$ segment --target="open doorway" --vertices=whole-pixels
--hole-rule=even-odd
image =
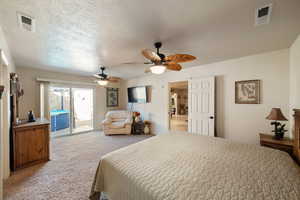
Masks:
[[[175,82],[169,83],[169,129],[170,131],[174,131],[187,132],[188,130],[188,81],[181,81],[179,82]]]

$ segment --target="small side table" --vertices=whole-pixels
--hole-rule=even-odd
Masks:
[[[134,132],[131,132],[135,135],[140,135],[144,134],[144,129],[145,125],[143,121],[138,121],[140,122],[134,122],[133,124],[132,131]]]
[[[289,138],[285,138],[281,140],[277,140],[273,138],[273,135],[265,134],[260,133],[260,145],[263,146],[268,147],[279,150],[284,151],[288,153],[293,157],[293,140]]]

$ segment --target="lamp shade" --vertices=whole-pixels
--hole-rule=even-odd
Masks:
[[[287,121],[287,120],[283,114],[282,113],[280,108],[272,108],[272,109],[270,113],[266,118],[266,119],[270,120],[283,121]]]

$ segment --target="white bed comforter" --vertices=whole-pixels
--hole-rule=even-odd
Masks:
[[[98,168],[92,188],[90,199],[94,200],[98,200],[101,192],[106,192],[110,200],[300,200],[300,169],[286,153],[254,145],[240,144],[234,143],[224,139],[201,136],[181,134],[165,134],[167,135],[157,136],[129,146],[105,155],[101,160]]]

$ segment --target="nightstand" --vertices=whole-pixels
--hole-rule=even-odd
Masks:
[[[134,122],[132,126],[132,134],[136,135],[140,135],[144,134],[144,129],[145,125],[143,121],[138,121],[140,122]]]
[[[293,157],[293,149],[294,141],[292,139],[286,138],[285,138],[281,140],[277,140],[273,138],[273,135],[264,134],[260,133],[260,145],[263,146],[268,147],[279,150],[284,151],[288,153]]]

